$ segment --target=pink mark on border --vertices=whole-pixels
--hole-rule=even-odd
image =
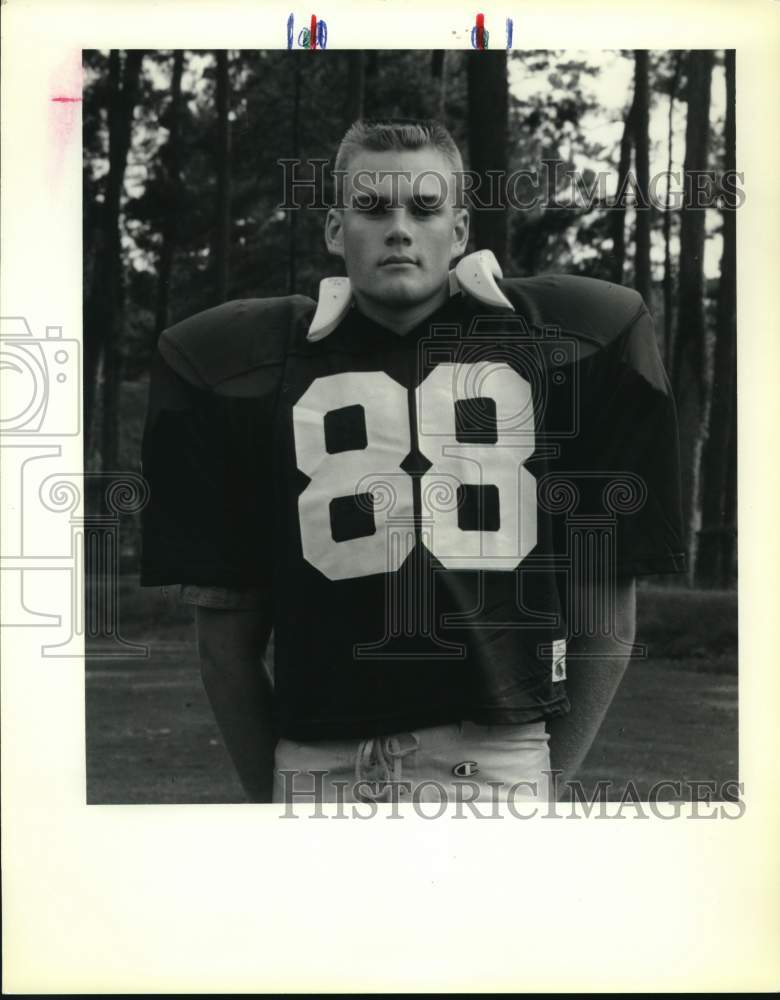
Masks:
[[[50,78],[48,122],[49,147],[50,151],[48,166],[49,182],[54,186],[59,180],[66,154],[77,136],[80,117],[78,105],[82,103],[82,70],[80,50],[75,50],[56,67]]]

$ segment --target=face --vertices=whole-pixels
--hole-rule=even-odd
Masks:
[[[442,153],[432,147],[425,149],[377,152],[362,150],[350,160],[344,186],[344,209],[330,209],[326,226],[326,242],[330,252],[343,257],[354,295],[359,303],[366,301],[379,308],[416,309],[441,297],[446,286],[451,263],[465,252],[468,236],[468,213],[455,207],[455,185],[452,165]]]

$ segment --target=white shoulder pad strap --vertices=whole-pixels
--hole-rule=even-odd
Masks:
[[[450,296],[461,290],[483,304],[493,307],[514,309],[511,303],[501,291],[495,279],[503,275],[493,251],[486,250],[473,253],[463,258],[449,274]],[[320,282],[317,307],[307,335],[307,341],[314,342],[324,339],[339,325],[353,303],[349,279],[345,277],[328,277]]]
[[[307,335],[307,340],[315,342],[325,338],[335,329],[344,317],[351,306],[352,294],[349,279],[345,277],[328,277],[320,281],[317,307]]]
[[[454,270],[457,281],[461,289],[481,303],[489,306],[509,308],[514,312],[514,307],[499,288],[495,279],[502,277],[501,268],[493,252],[489,250],[481,250],[466,256],[459,262]]]

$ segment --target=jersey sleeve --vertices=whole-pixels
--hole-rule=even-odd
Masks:
[[[669,381],[659,353],[652,318],[640,297],[634,293],[636,308],[634,316],[617,336],[582,364],[580,426],[569,450],[569,466],[573,472],[572,482],[579,499],[574,514],[585,539],[590,526],[611,536],[610,561],[618,576],[682,572],[685,568],[681,507],[678,434],[676,409]]]
[[[259,588],[267,586],[270,561],[260,529],[264,512],[246,502],[252,476],[242,420],[226,398],[213,392],[209,387],[194,384],[173,368],[159,348],[151,372],[149,402],[142,447],[142,468],[151,495],[142,515],[141,585],[182,584],[237,588]]]

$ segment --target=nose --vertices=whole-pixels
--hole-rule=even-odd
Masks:
[[[385,235],[385,241],[386,245],[409,245],[412,241],[411,233],[405,213],[402,209],[396,208],[391,211],[389,220]]]

